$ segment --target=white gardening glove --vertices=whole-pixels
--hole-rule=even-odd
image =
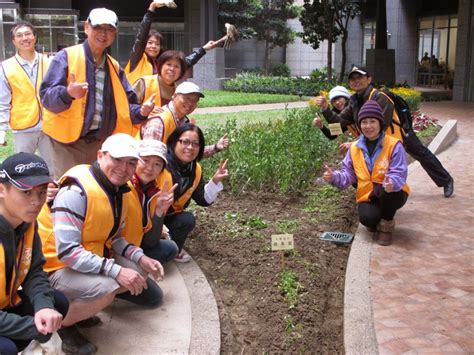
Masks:
[[[175,2],[171,0],[154,0],[154,4],[155,3],[157,8],[159,8],[165,6],[171,8],[177,8],[177,6]]]

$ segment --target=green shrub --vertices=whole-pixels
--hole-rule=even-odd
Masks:
[[[265,76],[252,73],[239,73],[235,78],[228,80],[224,83],[224,90],[243,92],[253,92],[277,94],[287,94],[311,96],[315,96],[322,90],[328,90],[335,86],[335,82],[326,80],[314,81],[299,77],[279,77]]]
[[[402,87],[398,87],[396,88],[390,88],[391,91],[396,94],[400,96],[406,101],[409,106],[412,113],[418,110],[419,109],[419,105],[422,100],[422,98],[421,93],[417,91],[414,89]]]
[[[324,68],[320,69],[314,69],[310,74],[310,79],[315,82],[323,81],[327,81],[327,68]],[[333,78],[334,83],[334,87],[336,85],[335,80],[335,78]]]
[[[227,121],[225,125],[211,127],[205,131],[206,141],[213,143],[227,131],[231,140],[231,146],[227,151],[217,154],[212,158],[203,160],[202,163],[205,174],[211,176],[217,168],[220,159],[229,159],[230,187],[236,193],[252,190],[257,191],[261,190],[286,192],[303,191],[313,180],[315,175],[325,161],[336,152],[336,143],[327,140],[318,129],[312,128],[312,120],[313,116],[310,109],[301,110],[287,110],[286,118],[279,120],[274,119],[263,123],[246,124],[237,126],[235,120]]]
[[[270,75],[273,76],[290,77],[291,73],[290,69],[288,65],[284,63],[276,63],[278,64],[273,64],[273,65],[270,70]]]

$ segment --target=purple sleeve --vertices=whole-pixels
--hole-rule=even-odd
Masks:
[[[389,169],[387,175],[392,181],[394,185],[394,191],[400,191],[405,184],[406,184],[408,171],[407,170],[407,163],[406,152],[401,142],[398,142],[395,146],[392,152]]]
[[[333,175],[331,183],[334,186],[342,190],[346,188],[356,182],[357,180],[353,166],[352,158],[349,150],[346,155],[342,163],[342,169],[340,170],[333,171]]]
[[[43,106],[54,113],[59,113],[68,109],[72,103],[72,99],[67,92],[67,84],[68,69],[67,52],[63,50],[57,53],[51,62],[48,70],[42,82],[40,89],[40,95]]]

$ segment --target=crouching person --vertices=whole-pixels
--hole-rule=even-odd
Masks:
[[[76,327],[84,324],[83,320],[90,325],[101,321],[93,316],[109,305],[113,300],[116,294],[127,291],[134,295],[140,294],[146,288],[153,289],[153,299],[149,302],[160,303],[162,296],[161,288],[152,280],[146,278],[148,272],[158,279],[163,278],[163,270],[160,263],[144,255],[143,250],[128,243],[122,236],[121,232],[129,206],[126,194],[130,191],[127,183],[134,173],[138,162],[137,141],[127,134],[116,134],[106,139],[97,154],[97,161],[90,165],[78,165],[69,170],[59,181],[60,189],[51,206],[45,204],[38,218],[40,234],[46,259],[45,269],[49,274],[51,285],[65,294],[70,302],[70,309],[59,332],[63,343],[63,351],[70,353],[90,354],[96,351],[97,347],[82,336]]]
[[[65,296],[60,292],[51,288],[48,279],[47,274],[43,271],[44,259],[41,247],[41,241],[38,235],[36,219],[46,199],[47,184],[52,181],[49,176],[49,171],[44,160],[30,153],[18,153],[7,158],[0,166],[0,307],[0,353],[7,355],[16,354],[24,349],[31,340],[35,339],[42,343],[48,341],[53,333],[59,329],[62,321],[68,310],[68,302]]]
[[[396,211],[404,205],[408,197],[409,189],[406,183],[407,175],[407,163],[405,149],[399,140],[384,133],[385,129],[382,110],[376,101],[367,101],[362,107],[358,115],[358,125],[362,135],[359,140],[353,143],[345,157],[340,171],[333,171],[327,167],[323,175],[324,180],[339,188],[343,189],[356,182],[357,186],[356,197],[360,222],[371,230],[376,232],[374,239],[380,245],[390,245],[392,240],[392,233],[395,223],[394,218]]]

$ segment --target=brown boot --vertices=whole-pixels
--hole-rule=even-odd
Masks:
[[[382,219],[379,223],[377,227],[377,231],[375,240],[379,245],[386,246],[390,245],[392,241],[392,232],[394,228],[395,224],[394,220],[389,221],[385,220]]]

